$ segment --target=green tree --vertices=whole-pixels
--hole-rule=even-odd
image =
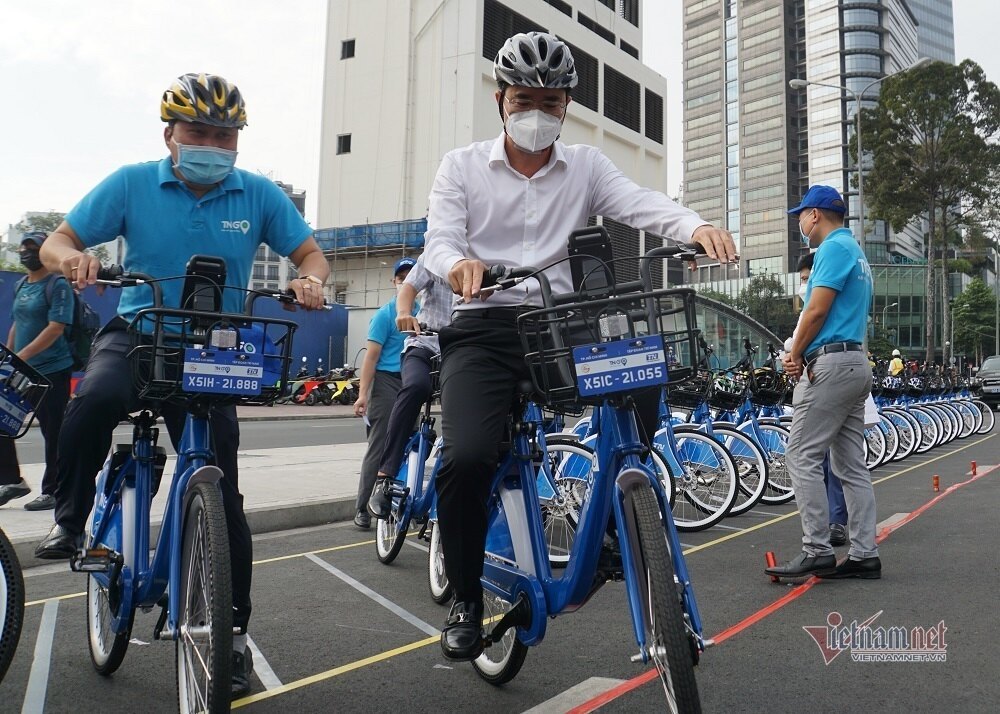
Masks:
[[[863,142],[874,158],[865,180],[866,198],[874,216],[887,220],[897,232],[917,217],[926,216],[929,228],[925,236],[928,263],[925,284],[928,305],[934,305],[935,244],[946,246],[949,236],[961,235],[960,229],[985,222],[981,207],[994,205],[1000,171],[1000,149],[995,142],[1000,126],[1000,90],[986,79],[981,67],[969,59],[956,66],[939,62],[886,79],[882,86],[876,107],[862,111]],[[935,312],[928,309],[925,322],[928,362],[934,356]],[[944,328],[948,334],[948,316],[946,310]],[[856,161],[856,148],[851,146]]]
[[[41,213],[29,216],[23,221],[17,223],[14,227],[18,232],[23,233],[31,231],[43,231],[47,233],[53,232],[62,222],[65,214],[53,211],[45,213]]]
[[[0,244],[0,270],[27,273],[26,269],[21,265],[16,247],[5,244]]]
[[[797,317],[791,307],[790,301],[786,296],[782,283],[774,275],[761,274],[752,277],[749,283],[740,293],[735,302],[735,308],[761,323],[776,335],[791,335],[797,321]]]
[[[996,297],[981,278],[977,278],[972,280],[962,293],[955,300],[952,308],[954,323],[954,337],[956,348],[980,364],[986,356],[993,354],[995,338]]]

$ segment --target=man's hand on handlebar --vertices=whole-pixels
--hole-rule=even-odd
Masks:
[[[483,275],[487,270],[487,266],[479,260],[463,259],[456,263],[448,273],[448,280],[451,288],[456,295],[460,295],[465,303],[470,303],[474,297],[480,297],[480,288],[482,284]],[[487,293],[480,298],[486,300]]]
[[[708,258],[715,259],[724,264],[734,262],[738,257],[737,251],[732,236],[729,231],[717,228],[711,225],[707,224],[696,229],[691,237],[691,241],[697,243],[703,247]]]
[[[396,326],[398,331],[402,333],[410,333],[418,335],[421,334],[420,324],[415,316],[405,314],[396,316]]]
[[[297,278],[289,282],[288,288],[294,295],[297,303],[302,307],[308,310],[316,310],[324,307],[324,296],[322,286],[305,279]]]
[[[75,252],[62,259],[60,267],[63,274],[74,288],[81,290],[96,283],[101,265],[100,259],[95,256],[82,252]]]

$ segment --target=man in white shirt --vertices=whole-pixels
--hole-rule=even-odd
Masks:
[[[726,264],[737,256],[730,233],[715,228],[659,192],[640,187],[625,176],[597,148],[584,145],[565,146],[557,141],[577,77],[569,47],[550,34],[534,32],[510,37],[497,55],[493,72],[499,88],[495,95],[505,132],[500,137],[449,152],[442,161],[431,192],[424,259],[430,271],[447,278],[454,292],[462,297],[450,325],[439,332],[443,360],[441,372],[444,460],[437,480],[439,524],[448,578],[455,590],[455,601],[440,640],[446,658],[472,660],[482,652],[482,570],[487,524],[486,504],[503,428],[517,382],[529,379],[516,326],[518,312],[541,304],[535,281],[480,299],[481,278],[489,265],[544,267],[567,256],[567,237],[573,229],[586,225],[588,216],[601,215],[675,240],[700,242],[708,256]],[[573,290],[567,261],[546,271],[555,294]]]

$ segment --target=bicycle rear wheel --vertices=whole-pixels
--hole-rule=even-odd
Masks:
[[[444,558],[441,543],[440,529],[436,521],[431,521],[429,525],[431,531],[428,552],[428,560],[429,588],[432,599],[438,604],[445,604],[451,600],[453,591],[444,568]]]
[[[625,493],[625,508],[634,515],[637,570],[638,581],[645,591],[642,599],[645,606],[644,618],[647,654],[652,659],[659,674],[668,702],[668,710],[672,712],[701,712],[700,702],[694,671],[697,648],[692,644],[691,635],[686,624],[679,587],[675,575],[658,502],[649,486],[639,485]]]
[[[677,457],[682,469],[681,474],[675,474],[676,495],[672,505],[673,519],[678,530],[685,531],[703,530],[719,522],[728,514],[737,495],[738,484],[737,467],[728,449],[693,426],[674,427],[677,446]],[[656,444],[662,448],[664,444],[658,433]]]
[[[109,582],[108,586],[102,585],[94,574],[88,574],[87,599],[87,614],[88,640],[91,659],[95,670],[103,676],[110,676],[119,668],[125,656],[130,639],[134,618],[134,609],[130,614],[127,628],[117,634],[112,631],[112,619],[118,615],[120,598],[117,592],[122,582]]]
[[[20,565],[13,547],[4,532],[0,529],[0,609],[0,671],[0,681],[2,681],[16,650],[19,640],[23,621],[24,599],[23,577]]]
[[[982,416],[982,422],[976,433],[984,434],[990,432],[994,426],[995,420],[994,408],[982,400],[977,399],[973,399],[972,403],[980,412]]]
[[[376,520],[376,534],[375,543],[378,560],[384,564],[392,563],[400,551],[405,540],[409,526],[409,517],[404,515],[405,522],[400,518],[406,510],[405,500],[401,498],[391,506],[388,518]]]
[[[714,424],[713,428],[717,440],[724,444],[731,454],[738,469],[738,488],[736,498],[730,510],[730,515],[739,515],[752,509],[759,501],[767,488],[769,471],[767,459],[762,449],[748,436],[740,431],[734,426],[726,424]]]
[[[184,518],[181,563],[180,610],[177,614],[179,634],[176,644],[177,685],[181,712],[228,712],[230,708],[232,649],[232,589],[228,535],[221,493],[215,484],[202,482],[194,485]]]
[[[497,686],[507,683],[516,676],[525,661],[528,647],[517,638],[515,626],[506,631],[500,641],[493,644],[471,663],[478,675],[490,684]],[[483,591],[483,624],[497,622],[513,605],[488,590]]]

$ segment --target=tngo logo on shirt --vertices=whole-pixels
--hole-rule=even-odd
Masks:
[[[221,220],[221,227],[224,232],[231,232],[240,231],[245,235],[250,229],[251,225],[248,220],[244,219],[245,220],[237,220],[233,221],[225,220]]]

